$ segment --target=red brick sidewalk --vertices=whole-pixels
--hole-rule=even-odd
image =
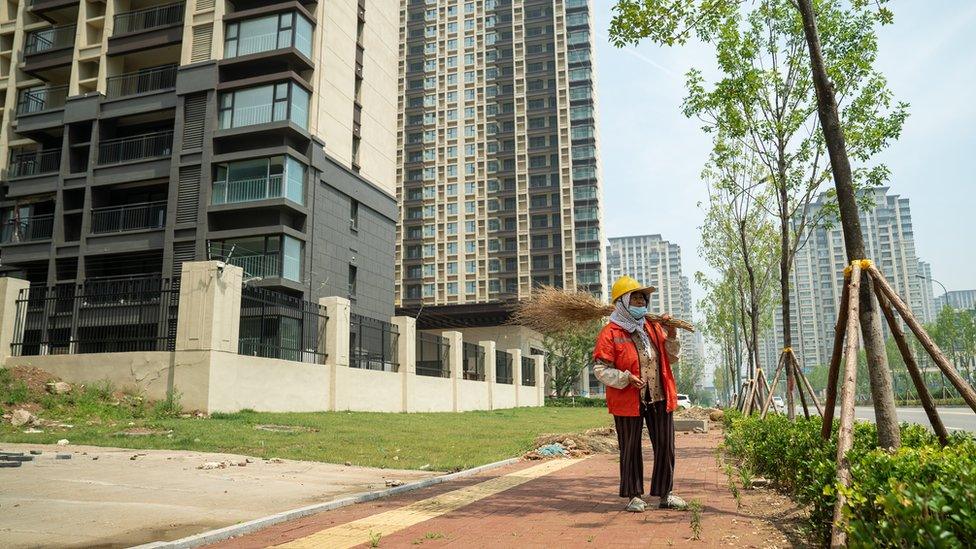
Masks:
[[[678,434],[675,492],[689,501],[696,499],[702,503],[701,540],[692,540],[691,512],[660,510],[650,505],[646,513],[636,514],[624,512],[625,501],[617,496],[618,470],[616,455],[592,456],[569,466],[399,531],[379,532],[379,547],[451,546],[456,547],[606,547],[690,546],[781,547],[789,545],[785,537],[767,522],[740,511],[728,488],[728,478],[716,461],[716,448],[721,439],[721,432],[713,431],[708,434]],[[289,542],[355,520],[400,508],[408,504],[481,483],[538,464],[529,462],[517,464],[458,481],[450,482],[391,498],[348,507],[296,520],[214,546],[239,548],[266,547]],[[648,447],[645,452],[646,474],[650,472],[651,455]],[[365,535],[362,547],[368,546],[369,537]],[[329,546],[320,542],[314,546]]]

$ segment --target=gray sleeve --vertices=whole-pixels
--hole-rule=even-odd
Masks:
[[[626,371],[618,370],[611,365],[601,360],[597,360],[593,365],[593,371],[596,378],[602,383],[608,386],[618,389],[626,388],[630,382],[630,373]]]
[[[665,349],[668,355],[669,363],[674,365],[680,361],[680,340],[676,338],[672,339],[670,338],[665,340]]]

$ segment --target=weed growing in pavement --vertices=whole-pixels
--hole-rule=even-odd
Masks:
[[[735,500],[737,505],[737,509],[741,509],[741,496],[737,485],[734,478],[734,467],[729,464],[725,464],[725,470],[728,480],[728,487],[733,496]]]
[[[375,533],[371,531],[369,533],[369,540],[368,538],[369,547],[375,548],[380,546],[381,533]]]
[[[668,538],[667,537],[666,542],[669,548],[674,546],[674,542],[672,538]]]
[[[702,525],[701,522],[702,509],[702,505],[700,501],[696,499],[691,501],[689,504],[689,509],[691,513],[690,524],[693,535],[692,540],[701,540]]]
[[[747,465],[743,464],[739,466],[738,471],[741,483],[743,489],[748,489],[751,487],[753,478],[753,472]]]
[[[426,532],[424,536],[412,542],[413,545],[419,545],[423,544],[427,540],[435,540],[444,538],[443,534],[435,532]]]
[[[586,543],[592,543],[595,538],[595,536],[591,536],[593,535],[589,536],[588,536],[586,541],[588,542]]]

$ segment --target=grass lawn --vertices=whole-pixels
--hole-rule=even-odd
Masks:
[[[136,396],[119,394],[108,387],[90,386],[67,395],[28,394],[14,387],[0,387],[0,402],[8,411],[32,402],[38,416],[44,420],[68,423],[72,428],[41,426],[43,433],[24,434],[24,427],[15,428],[6,421],[0,427],[0,441],[15,442],[53,443],[65,437],[72,443],[140,449],[173,449],[244,454],[259,457],[274,457],[392,468],[419,468],[427,464],[435,470],[463,469],[519,455],[531,449],[533,440],[540,434],[574,432],[611,424],[611,417],[604,408],[525,408],[484,412],[391,414],[354,412],[289,413],[263,413],[247,411],[233,414],[215,414],[209,418],[182,418],[178,407],[144,402]],[[121,431],[140,427],[164,432],[135,437],[119,435]],[[267,424],[299,427],[296,432],[274,432],[255,428]]]

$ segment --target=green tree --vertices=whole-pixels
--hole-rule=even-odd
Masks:
[[[704,370],[704,366],[701,361],[683,358],[672,367],[675,377],[675,381],[678,393],[682,393],[688,395],[693,404],[702,405],[707,398],[705,392],[701,386]]]
[[[848,260],[864,259],[866,255],[859,217],[854,173],[846,140],[865,128],[845,127],[839,105],[848,98],[838,94],[844,83],[840,78],[845,74],[845,62],[860,59],[873,63],[873,56],[857,57],[857,50],[876,51],[876,40],[854,43],[840,42],[835,50],[830,41],[822,41],[820,27],[826,29],[853,20],[871,27],[892,22],[892,13],[881,5],[887,0],[848,0],[818,0],[815,8],[813,0],[790,0],[790,6],[799,15],[807,48],[812,87],[817,95],[816,110],[825,148],[829,157]],[[719,40],[723,23],[743,9],[742,0],[618,0],[610,31],[611,41],[618,46],[636,43],[646,38],[668,45],[684,44],[692,34],[707,43]],[[866,276],[861,285],[859,297],[859,317],[863,341],[867,352],[879,443],[885,447],[900,447],[900,437],[891,384],[891,373],[888,367],[878,309],[874,301],[871,281]],[[847,539],[841,532],[833,542],[841,544]],[[845,50],[856,54],[844,56]]]
[[[568,396],[577,385],[582,374],[592,361],[592,354],[597,336],[602,326],[598,321],[579,327],[570,328],[563,331],[543,336],[543,345],[546,355],[546,363],[550,371],[550,382],[553,392],[559,397]]]

